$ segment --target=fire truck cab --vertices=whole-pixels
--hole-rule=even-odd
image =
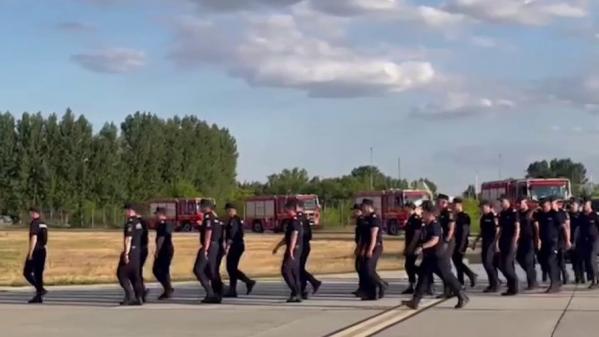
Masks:
[[[182,198],[164,199],[152,200],[147,205],[148,214],[143,214],[152,220],[148,222],[151,229],[156,228],[157,224],[152,215],[158,207],[164,208],[166,212],[167,222],[174,224],[176,231],[188,232],[199,229],[198,228],[197,222],[202,220],[203,215],[200,209],[200,202],[204,199],[211,200],[214,204],[214,199],[210,198]]]
[[[410,212],[405,207],[408,202],[416,202],[433,199],[429,191],[421,190],[409,190],[391,189],[389,190],[370,192],[362,192],[355,195],[355,203],[360,204],[364,198],[373,200],[375,211],[382,220],[384,228],[389,235],[398,235],[400,231],[405,227]]]
[[[553,196],[565,201],[571,197],[571,184],[569,179],[561,178],[544,179],[536,178],[513,180],[512,179],[488,182],[483,183],[481,187],[481,198],[485,200],[494,201],[501,197],[506,196],[510,201],[515,202],[518,198],[525,197],[529,199],[535,204],[543,198]]]
[[[283,229],[283,222],[287,217],[284,207],[288,200],[293,199],[304,201],[304,212],[313,226],[318,227],[320,224],[321,209],[318,196],[313,194],[306,195],[300,194],[295,195],[277,196],[262,196],[252,197],[246,200],[244,210],[244,221],[246,228],[260,234],[266,230],[280,233]]]

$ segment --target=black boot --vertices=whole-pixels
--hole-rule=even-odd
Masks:
[[[468,304],[469,300],[469,298],[466,294],[462,292],[463,293],[458,294],[458,302],[455,307],[455,309],[460,309],[464,307]]]
[[[412,298],[414,299],[402,301],[401,304],[413,310],[417,310],[419,307],[419,300]]]
[[[406,289],[400,294],[413,294],[414,292],[414,288],[412,283],[411,282],[407,289]]]
[[[39,304],[43,303],[43,299],[41,295],[37,294],[27,302],[30,304]]]
[[[252,280],[251,280],[247,283],[246,284],[246,289],[247,287],[246,295],[250,295],[254,288],[256,284],[256,281]]]

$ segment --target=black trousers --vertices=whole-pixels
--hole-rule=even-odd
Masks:
[[[31,260],[26,260],[24,267],[23,274],[25,278],[31,285],[35,287],[37,294],[41,294],[44,290],[44,286],[43,275],[45,267],[46,255],[47,253],[45,248],[41,249],[34,249]]]
[[[319,282],[309,271],[308,273],[306,266],[311,250],[311,246],[309,242],[304,242],[300,259],[300,277],[301,289],[302,293],[305,293],[307,287],[308,281],[311,285],[313,289]]]
[[[359,284],[358,285],[358,291],[364,291],[364,287],[365,281],[364,273],[362,268],[363,262],[363,258],[358,252],[357,256],[356,256],[354,261],[355,265],[355,269],[358,275]]]
[[[494,242],[488,243],[483,242],[481,253],[481,258],[485,271],[487,274],[489,282],[489,288],[497,289],[499,285],[498,270],[498,266],[496,262],[496,248]]]
[[[404,264],[406,272],[408,275],[409,282],[411,285],[415,285],[417,280],[418,268],[416,265],[416,263],[418,256],[419,255],[409,254],[405,256],[405,264]]]
[[[144,289],[140,273],[140,252],[132,251],[129,255],[129,262],[125,265],[124,258],[124,254],[121,255],[117,269],[117,277],[121,286],[125,293],[125,299],[130,300],[135,298],[139,299],[143,297]]]
[[[518,279],[515,268],[515,261],[516,253],[515,248],[511,245],[505,245],[502,247],[500,247],[500,269],[505,277],[507,282],[508,292],[517,293],[518,291]]]
[[[449,259],[440,256],[433,253],[429,253],[424,255],[422,262],[419,269],[417,285],[413,296],[414,300],[418,303],[426,292],[433,278],[433,273],[437,273],[447,287],[448,291],[457,295],[462,292],[460,284],[455,275],[451,271],[451,263]]]
[[[579,243],[577,243],[576,248],[569,251],[570,260],[572,265],[572,269],[574,273],[575,280],[578,282],[582,282],[586,279],[585,274],[586,269],[585,258],[584,252],[579,248]]]
[[[557,255],[559,270],[560,268],[560,276],[563,284],[565,284],[569,282],[569,274],[567,270],[566,259],[566,255],[567,251],[563,248],[558,249],[558,257]]]
[[[139,267],[140,279],[142,283],[142,286],[144,290],[146,289],[145,284],[145,282],[143,276],[143,269],[147,260],[148,254],[149,254],[148,249],[147,247],[143,247],[142,249],[141,247],[140,263]]]
[[[226,257],[226,267],[229,278],[230,285],[229,286],[229,291],[232,293],[236,293],[237,281],[240,280],[246,284],[250,282],[250,280],[239,268],[240,260],[244,252],[245,248],[244,244],[233,244],[229,249],[228,255]]]
[[[597,261],[597,256],[599,253],[599,239],[590,240],[584,244],[584,250],[585,254],[584,256],[585,260],[585,264],[589,267],[593,279],[589,280],[592,282],[599,283],[599,267]]]
[[[204,290],[206,294],[206,297],[214,297],[214,293],[213,288],[211,284],[211,280],[209,266],[209,256],[205,253],[205,249],[201,248],[198,252],[194,266],[194,273]]]
[[[171,280],[170,273],[170,267],[174,253],[174,248],[164,248],[163,246],[159,253],[154,261],[153,268],[153,273],[155,277],[162,286],[165,291],[172,290]]]
[[[377,296],[377,291],[382,285],[382,281],[378,274],[376,270],[378,262],[383,250],[383,246],[381,244],[377,244],[373,252],[373,256],[369,258],[365,257],[364,256],[362,266],[364,281],[364,292],[366,296],[373,298]]]
[[[296,248],[294,254],[294,258],[291,258],[287,250],[282,261],[281,272],[285,282],[289,288],[291,292],[291,296],[299,296],[301,293],[301,281],[300,279],[301,275],[300,266],[301,248]]]
[[[452,258],[454,266],[455,266],[458,280],[460,284],[464,285],[464,274],[471,280],[475,279],[475,274],[464,262],[464,253],[456,249],[453,254]]]
[[[544,251],[538,250],[537,252],[536,250],[537,261],[541,267],[542,277],[544,283],[549,275],[549,269],[548,267],[546,254]]]
[[[535,265],[535,253],[534,248],[532,243],[521,243],[518,247],[516,254],[516,259],[518,263],[525,272],[527,276],[527,284],[529,288],[535,287],[537,284],[537,277]]]
[[[540,253],[546,264],[549,277],[550,281],[550,288],[557,288],[561,287],[561,277],[560,279],[561,269],[558,260],[558,248],[552,247],[542,246]]]

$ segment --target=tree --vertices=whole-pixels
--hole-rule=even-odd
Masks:
[[[466,190],[462,193],[463,198],[477,199],[476,198],[476,189],[474,185],[469,185]]]
[[[430,190],[430,192],[434,195],[438,194],[437,193],[437,185],[433,182],[427,178],[420,178],[420,179],[412,181],[410,184],[410,188],[415,189],[421,189]]]
[[[270,175],[266,186],[266,191],[270,194],[282,194],[303,193],[307,190],[309,181],[308,172],[304,169],[294,168],[292,169],[285,169],[279,173]]]

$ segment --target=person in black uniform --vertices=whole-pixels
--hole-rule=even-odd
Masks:
[[[368,199],[364,199],[362,203],[362,210],[365,222],[361,236],[362,241],[361,248],[361,252],[363,259],[362,269],[364,274],[364,293],[361,300],[376,300],[384,296],[384,283],[377,273],[377,267],[378,261],[383,251],[383,231],[381,222],[375,212],[373,200]]]
[[[200,228],[200,237],[201,247],[197,256],[194,268],[194,272],[197,278],[206,292],[206,296],[201,303],[221,303],[223,286],[220,276],[220,266],[219,264],[223,234],[223,225],[213,210],[213,205],[211,201],[207,199],[202,199],[200,203],[200,208],[203,215],[203,219]]]
[[[595,289],[599,287],[599,268],[597,264],[597,256],[599,253],[599,216],[593,208],[591,200],[585,200],[583,206],[583,212],[578,226],[576,232],[576,244],[579,257],[583,257],[587,266],[591,269],[591,277],[589,280],[591,283],[588,289]]]
[[[124,305],[139,305],[143,304],[143,296],[144,290],[140,275],[141,250],[143,231],[143,226],[136,212],[130,204],[126,204],[124,208],[126,212],[127,220],[124,227],[124,248],[119,260],[119,264],[117,270],[117,275],[119,282],[125,293],[124,300],[119,304]]]
[[[438,251],[448,262],[451,266],[451,262],[455,248],[455,221],[453,212],[449,209],[449,197],[444,194],[440,194],[437,196],[438,216],[438,221],[441,226],[443,231],[442,242],[443,246],[441,250]],[[438,298],[448,298],[455,294],[450,293],[449,288],[445,283],[444,285],[444,290],[443,294],[439,295]],[[442,278],[440,274],[437,275]]]
[[[561,220],[557,211],[552,208],[552,197],[541,201],[542,210],[537,213],[536,221],[538,222],[539,234],[537,241],[539,253],[545,262],[547,267],[551,283],[546,293],[555,293],[561,291],[560,268],[558,262],[558,253],[561,241],[564,240],[567,247],[570,241],[569,232],[565,225]]]
[[[515,269],[515,261],[517,245],[520,235],[520,222],[518,214],[518,211],[513,208],[509,199],[505,197],[500,198],[502,209],[499,215],[499,224],[498,243],[497,247],[500,255],[500,270],[504,275],[507,281],[508,290],[500,295],[504,296],[512,296],[518,294],[518,278]]]
[[[297,213],[298,219],[302,222],[303,232],[302,253],[300,259],[300,271],[301,293],[302,299],[308,299],[307,286],[308,282],[311,285],[313,294],[317,293],[322,283],[322,282],[315,278],[306,268],[307,263],[311,250],[312,230],[309,218],[307,216],[304,212],[304,205],[302,200],[298,200],[297,207]]]
[[[47,252],[46,247],[48,239],[48,232],[46,223],[41,219],[40,210],[32,206],[29,210],[31,219],[29,230],[29,245],[27,257],[25,262],[23,274],[26,280],[36,289],[36,293],[34,297],[27,302],[29,303],[43,303],[43,297],[47,292],[44,286],[43,276]]]
[[[464,263],[464,258],[468,245],[468,240],[470,233],[471,218],[463,209],[463,200],[460,198],[454,198],[453,202],[455,215],[455,250],[452,257],[453,262],[456,269],[458,281],[464,286],[464,273],[469,278],[471,288],[476,286],[477,275]]]
[[[418,282],[412,299],[408,301],[402,301],[402,304],[414,310],[418,308],[419,303],[431,281],[430,280],[433,276],[433,271],[437,269],[445,283],[458,298],[458,302],[455,308],[458,309],[462,308],[468,303],[469,299],[461,288],[460,283],[451,271],[450,261],[443,257],[442,229],[435,216],[435,208],[430,201],[424,201],[422,208],[424,212],[423,218],[424,224],[422,238],[416,251],[417,255],[423,254],[422,262],[419,269]]]
[[[277,253],[278,249],[283,246],[286,246],[284,257],[282,261],[281,272],[284,279],[290,290],[290,295],[286,303],[298,303],[302,302],[301,296],[300,265],[300,259],[302,250],[303,234],[303,227],[301,222],[296,213],[297,205],[297,200],[291,199],[285,204],[285,209],[289,218],[286,222],[284,238],[273,248],[273,255]]]
[[[229,278],[229,286],[228,291],[223,297],[237,297],[237,281],[240,280],[246,284],[246,294],[249,295],[252,291],[256,283],[256,281],[249,279],[239,268],[239,262],[245,250],[244,238],[243,221],[237,214],[237,208],[231,203],[226,203],[225,208],[228,216],[228,220],[225,227],[226,257],[226,267]]]
[[[572,266],[573,271],[575,276],[575,284],[582,284],[586,283],[585,273],[586,267],[584,259],[584,255],[579,256],[578,251],[574,248],[576,248],[576,244],[574,244],[572,249],[568,252]],[[582,218],[580,203],[579,199],[572,198],[568,206],[568,213],[570,221],[570,236],[573,243],[576,243],[575,236],[576,231],[580,225]]]
[[[147,223],[140,214],[138,215],[139,221],[142,225],[141,253],[140,260],[139,270],[140,274],[140,278],[144,291],[142,296],[142,300],[146,303],[146,299],[149,292],[149,288],[146,288],[144,279],[143,274],[143,270],[149,254],[149,227]]]
[[[533,220],[533,212],[529,207],[527,198],[520,198],[517,202],[519,208],[518,215],[520,226],[520,235],[518,241],[516,256],[516,259],[518,263],[525,272],[527,276],[527,290],[532,290],[538,287],[536,270],[535,265],[535,239],[538,228]]]
[[[166,221],[166,213],[164,208],[158,207],[155,212],[157,222],[156,235],[156,248],[154,256],[153,273],[155,277],[163,287],[163,293],[159,296],[158,300],[165,300],[171,298],[174,290],[171,284],[170,267],[174,253],[174,248],[172,240],[172,236],[173,228],[172,224]]]
[[[569,274],[567,268],[566,261],[566,257],[567,253],[570,249],[571,245],[567,246],[564,240],[563,236],[560,236],[560,240],[558,252],[558,263],[560,270],[560,274],[563,285],[569,283]],[[566,230],[570,233],[570,219],[568,213],[564,210],[562,202],[556,198],[553,198],[552,204],[552,208],[557,212],[559,221]]]
[[[405,206],[410,209],[410,215],[406,223],[405,236],[405,242],[403,254],[405,258],[405,269],[408,276],[409,284],[408,288],[403,291],[402,294],[413,294],[416,285],[418,270],[416,263],[418,256],[415,252],[420,240],[423,228],[422,213],[422,208],[413,203],[409,203]]]
[[[490,202],[486,201],[481,201],[481,207],[482,215],[480,219],[480,232],[472,246],[472,250],[475,250],[478,242],[482,237],[481,260],[489,281],[489,286],[483,291],[486,293],[490,293],[497,292],[499,288],[498,267],[496,260],[497,235],[499,230],[497,217],[493,210]]]
[[[354,204],[352,208],[352,215],[355,222],[355,242],[356,246],[354,252],[354,266],[359,280],[358,285],[358,289],[351,293],[357,297],[362,297],[364,293],[364,274],[361,269],[362,263],[361,247],[360,246],[361,240],[361,234],[363,231],[363,227],[365,223],[360,204]]]

